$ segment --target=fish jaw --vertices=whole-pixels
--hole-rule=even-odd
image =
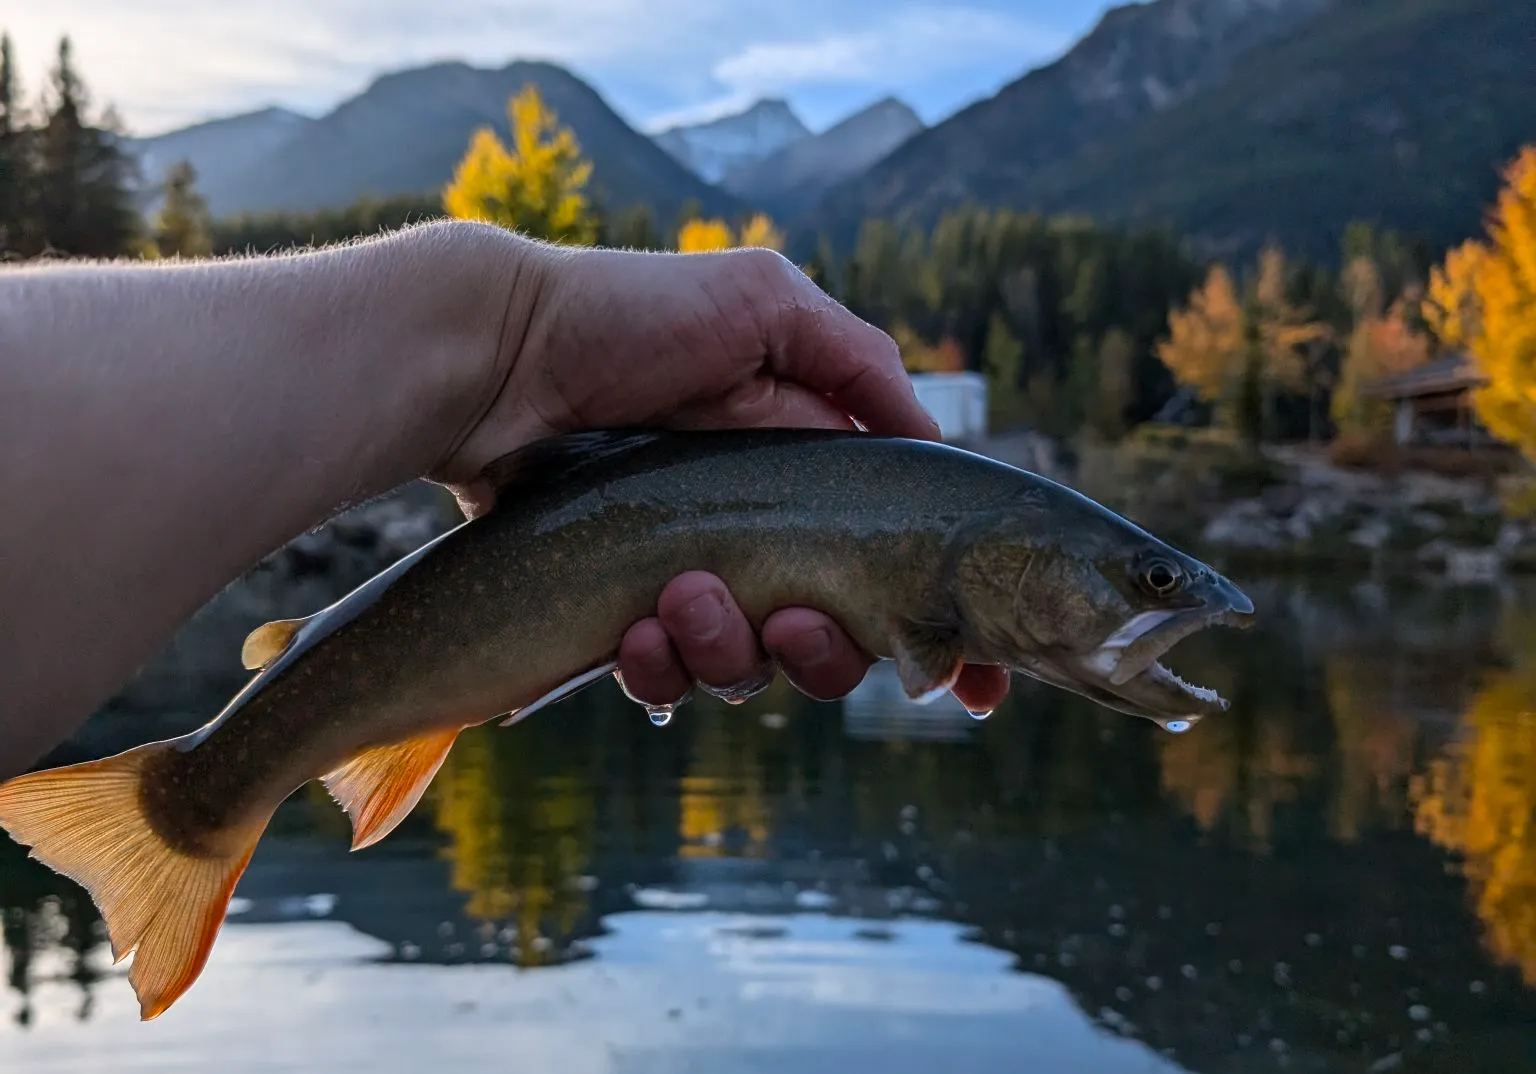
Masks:
[[[1077,674],[1105,704],[1124,712],[1148,718],[1165,726],[1174,721],[1194,722],[1227,711],[1230,703],[1213,689],[1186,682],[1160,660],[1183,639],[1216,625],[1245,630],[1253,625],[1255,612],[1253,602],[1233,583],[1214,574],[1201,581],[1197,604],[1191,608],[1146,610],[1134,614],[1078,663]]]

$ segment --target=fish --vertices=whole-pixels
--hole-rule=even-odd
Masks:
[[[483,473],[496,495],[494,508],[443,533],[311,616],[264,623],[246,637],[240,656],[253,675],[217,715],[190,734],[137,746],[103,759],[29,772],[0,784],[0,825],[36,859],[84,887],[104,918],[115,964],[132,955],[129,977],[145,1021],[165,1013],[203,972],[233,892],[276,809],[292,794],[317,777],[350,818],[354,851],[385,838],[416,806],[463,730],[495,720],[513,724],[617,672],[617,647],[629,625],[654,613],[661,589],[680,572],[702,569],[720,576],[755,629],[778,607],[811,606],[829,614],[873,658],[892,660],[906,696],[928,702],[953,687],[965,663],[998,665],[1163,726],[1198,721],[1230,707],[1216,691],[1186,683],[1160,661],[1173,644],[1208,626],[1250,626],[1255,606],[1234,583],[1097,502],[1057,482],[953,445],[849,430],[775,429],[676,430],[633,428],[576,432],[535,441],[490,464]],[[736,701],[768,683],[721,692]]]

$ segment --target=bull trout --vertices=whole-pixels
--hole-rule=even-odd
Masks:
[[[1254,606],[1233,583],[1090,499],[1047,479],[952,446],[851,432],[776,429],[697,432],[617,430],[577,433],[532,443],[487,468],[498,506],[438,537],[309,618],[271,622],[251,632],[241,653],[252,678],[213,720],[186,736],[139,746],[106,759],[29,773],[0,785],[0,824],[37,859],[85,887],[105,919],[115,961],[134,955],[129,977],[146,1020],[160,1015],[191,986],[205,965],[235,887],[277,806],[316,777],[351,817],[354,851],[382,840],[414,808],[462,730],[500,717],[518,720],[615,671],[618,642],[632,623],[653,613],[662,587],[684,570],[719,574],[754,627],[780,606],[810,606],[833,616],[870,655],[893,660],[906,695],[929,700],[952,687],[964,662],[1000,665],[1138,717],[1191,723],[1228,707],[1214,691],[1187,684],[1158,661],[1173,644],[1208,625],[1247,626]]]

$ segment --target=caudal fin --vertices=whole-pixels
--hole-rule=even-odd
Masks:
[[[18,842],[31,847],[31,856],[85,887],[105,919],[115,963],[134,954],[129,976],[145,1021],[159,1016],[186,991],[203,970],[234,890],[266,825],[255,825],[222,857],[194,857],[173,849],[152,829],[141,807],[140,784],[146,763],[175,747],[155,742],[106,759],[26,774],[0,785],[0,823]]]

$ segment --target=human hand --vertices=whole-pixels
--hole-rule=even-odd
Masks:
[[[939,428],[917,401],[892,338],[848,312],[780,254],[762,248],[690,255],[529,247],[528,263],[518,274],[496,364],[498,389],[479,419],[433,476],[452,487],[471,516],[489,507],[491,492],[477,476],[488,462],[534,439],[587,428],[652,425],[686,428],[756,426],[863,427],[874,433],[937,440]],[[632,625],[620,647],[620,676],[629,695],[654,705],[678,701],[694,681],[723,689],[768,680],[774,663],[805,693],[823,699],[845,695],[862,679],[872,661],[830,617],[811,608],[781,608],[755,633],[719,577],[690,571],[673,580],[660,596],[657,615]],[[968,667],[953,691],[971,709],[991,709],[1001,701],[1009,685],[1004,668]]]

